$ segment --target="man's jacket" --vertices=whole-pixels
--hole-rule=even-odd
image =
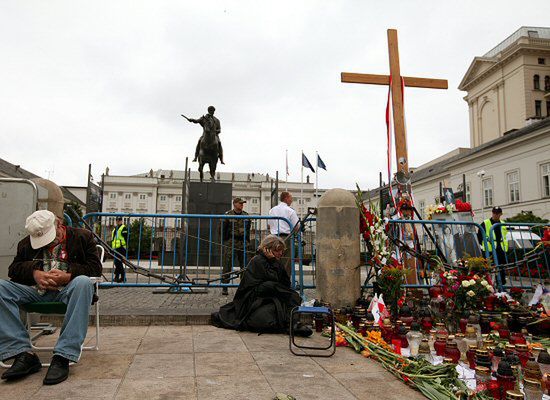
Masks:
[[[243,219],[224,219],[223,222],[223,228],[222,235],[224,241],[231,240],[239,241],[243,241],[246,235],[247,242],[250,241],[250,230],[253,220]],[[233,209],[226,212],[225,215],[245,216],[250,215],[243,210],[241,214],[237,214]]]
[[[101,276],[102,270],[102,265],[99,258],[95,241],[91,232],[87,230],[78,228],[66,227],[66,247],[68,255],[68,272],[72,274],[72,279],[80,275],[84,275],[92,277],[97,277]],[[33,276],[33,271],[37,269],[42,269],[43,249],[32,249],[30,242],[30,238],[27,236],[18,243],[17,254],[9,268],[8,274],[10,279],[14,282],[30,286],[34,286],[36,283]]]

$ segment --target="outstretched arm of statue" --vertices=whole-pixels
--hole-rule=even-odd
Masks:
[[[195,119],[189,118],[182,114],[180,115],[188,121],[193,123],[197,123],[199,122]]]

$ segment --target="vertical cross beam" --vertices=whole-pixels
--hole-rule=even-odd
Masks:
[[[403,94],[400,69],[398,45],[397,30],[393,29],[388,29],[387,33],[388,41],[388,46],[390,69],[390,73],[392,81],[392,94],[393,114],[395,137],[396,158],[397,164],[397,170],[402,172],[408,175],[408,155],[404,115]]]

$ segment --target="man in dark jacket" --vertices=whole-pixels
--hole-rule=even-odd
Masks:
[[[12,366],[2,374],[1,378],[7,380],[18,379],[39,371],[41,367],[40,359],[32,351],[28,334],[19,316],[19,306],[34,302],[64,302],[67,306],[67,310],[51,363],[43,382],[45,384],[56,384],[65,380],[69,373],[69,361],[76,362],[80,359],[81,348],[87,333],[89,312],[94,292],[93,284],[89,277],[101,277],[102,268],[93,236],[89,231],[64,226],[51,211],[39,210],[27,218],[25,227],[30,235],[19,242],[16,256],[9,268],[10,281],[0,280],[0,359],[5,361],[14,358]]]
[[[242,276],[239,287],[232,302],[222,306],[218,312],[212,314],[212,323],[216,326],[228,329],[247,330],[256,332],[279,333],[288,331],[290,313],[293,308],[300,305],[301,301],[300,295],[296,291],[292,290],[289,277],[284,267],[280,262],[285,250],[285,245],[282,239],[273,235],[269,235],[262,241],[257,255],[251,260]],[[297,325],[296,334],[302,336],[308,336],[312,334],[311,329]]]
[[[229,283],[229,278],[227,275],[237,264],[241,269],[245,268],[247,260],[245,260],[248,243],[250,240],[250,233],[251,221],[244,219],[228,219],[222,221],[223,257],[223,276],[222,283]],[[247,216],[248,214],[243,208],[246,201],[237,196],[233,201],[233,208],[225,213],[225,215]],[[222,287],[222,295],[228,295],[228,291],[227,287]]]

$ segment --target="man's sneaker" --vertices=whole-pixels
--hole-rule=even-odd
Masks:
[[[223,295],[227,296],[228,294],[228,289],[227,287],[223,287],[222,290],[222,295]]]
[[[43,382],[44,385],[54,385],[62,382],[68,378],[69,372],[69,360],[59,355],[53,355],[51,362]]]
[[[24,352],[16,355],[12,365],[9,369],[2,374],[1,379],[8,380],[18,379],[39,371],[42,366],[40,361],[37,355],[33,353]]]

